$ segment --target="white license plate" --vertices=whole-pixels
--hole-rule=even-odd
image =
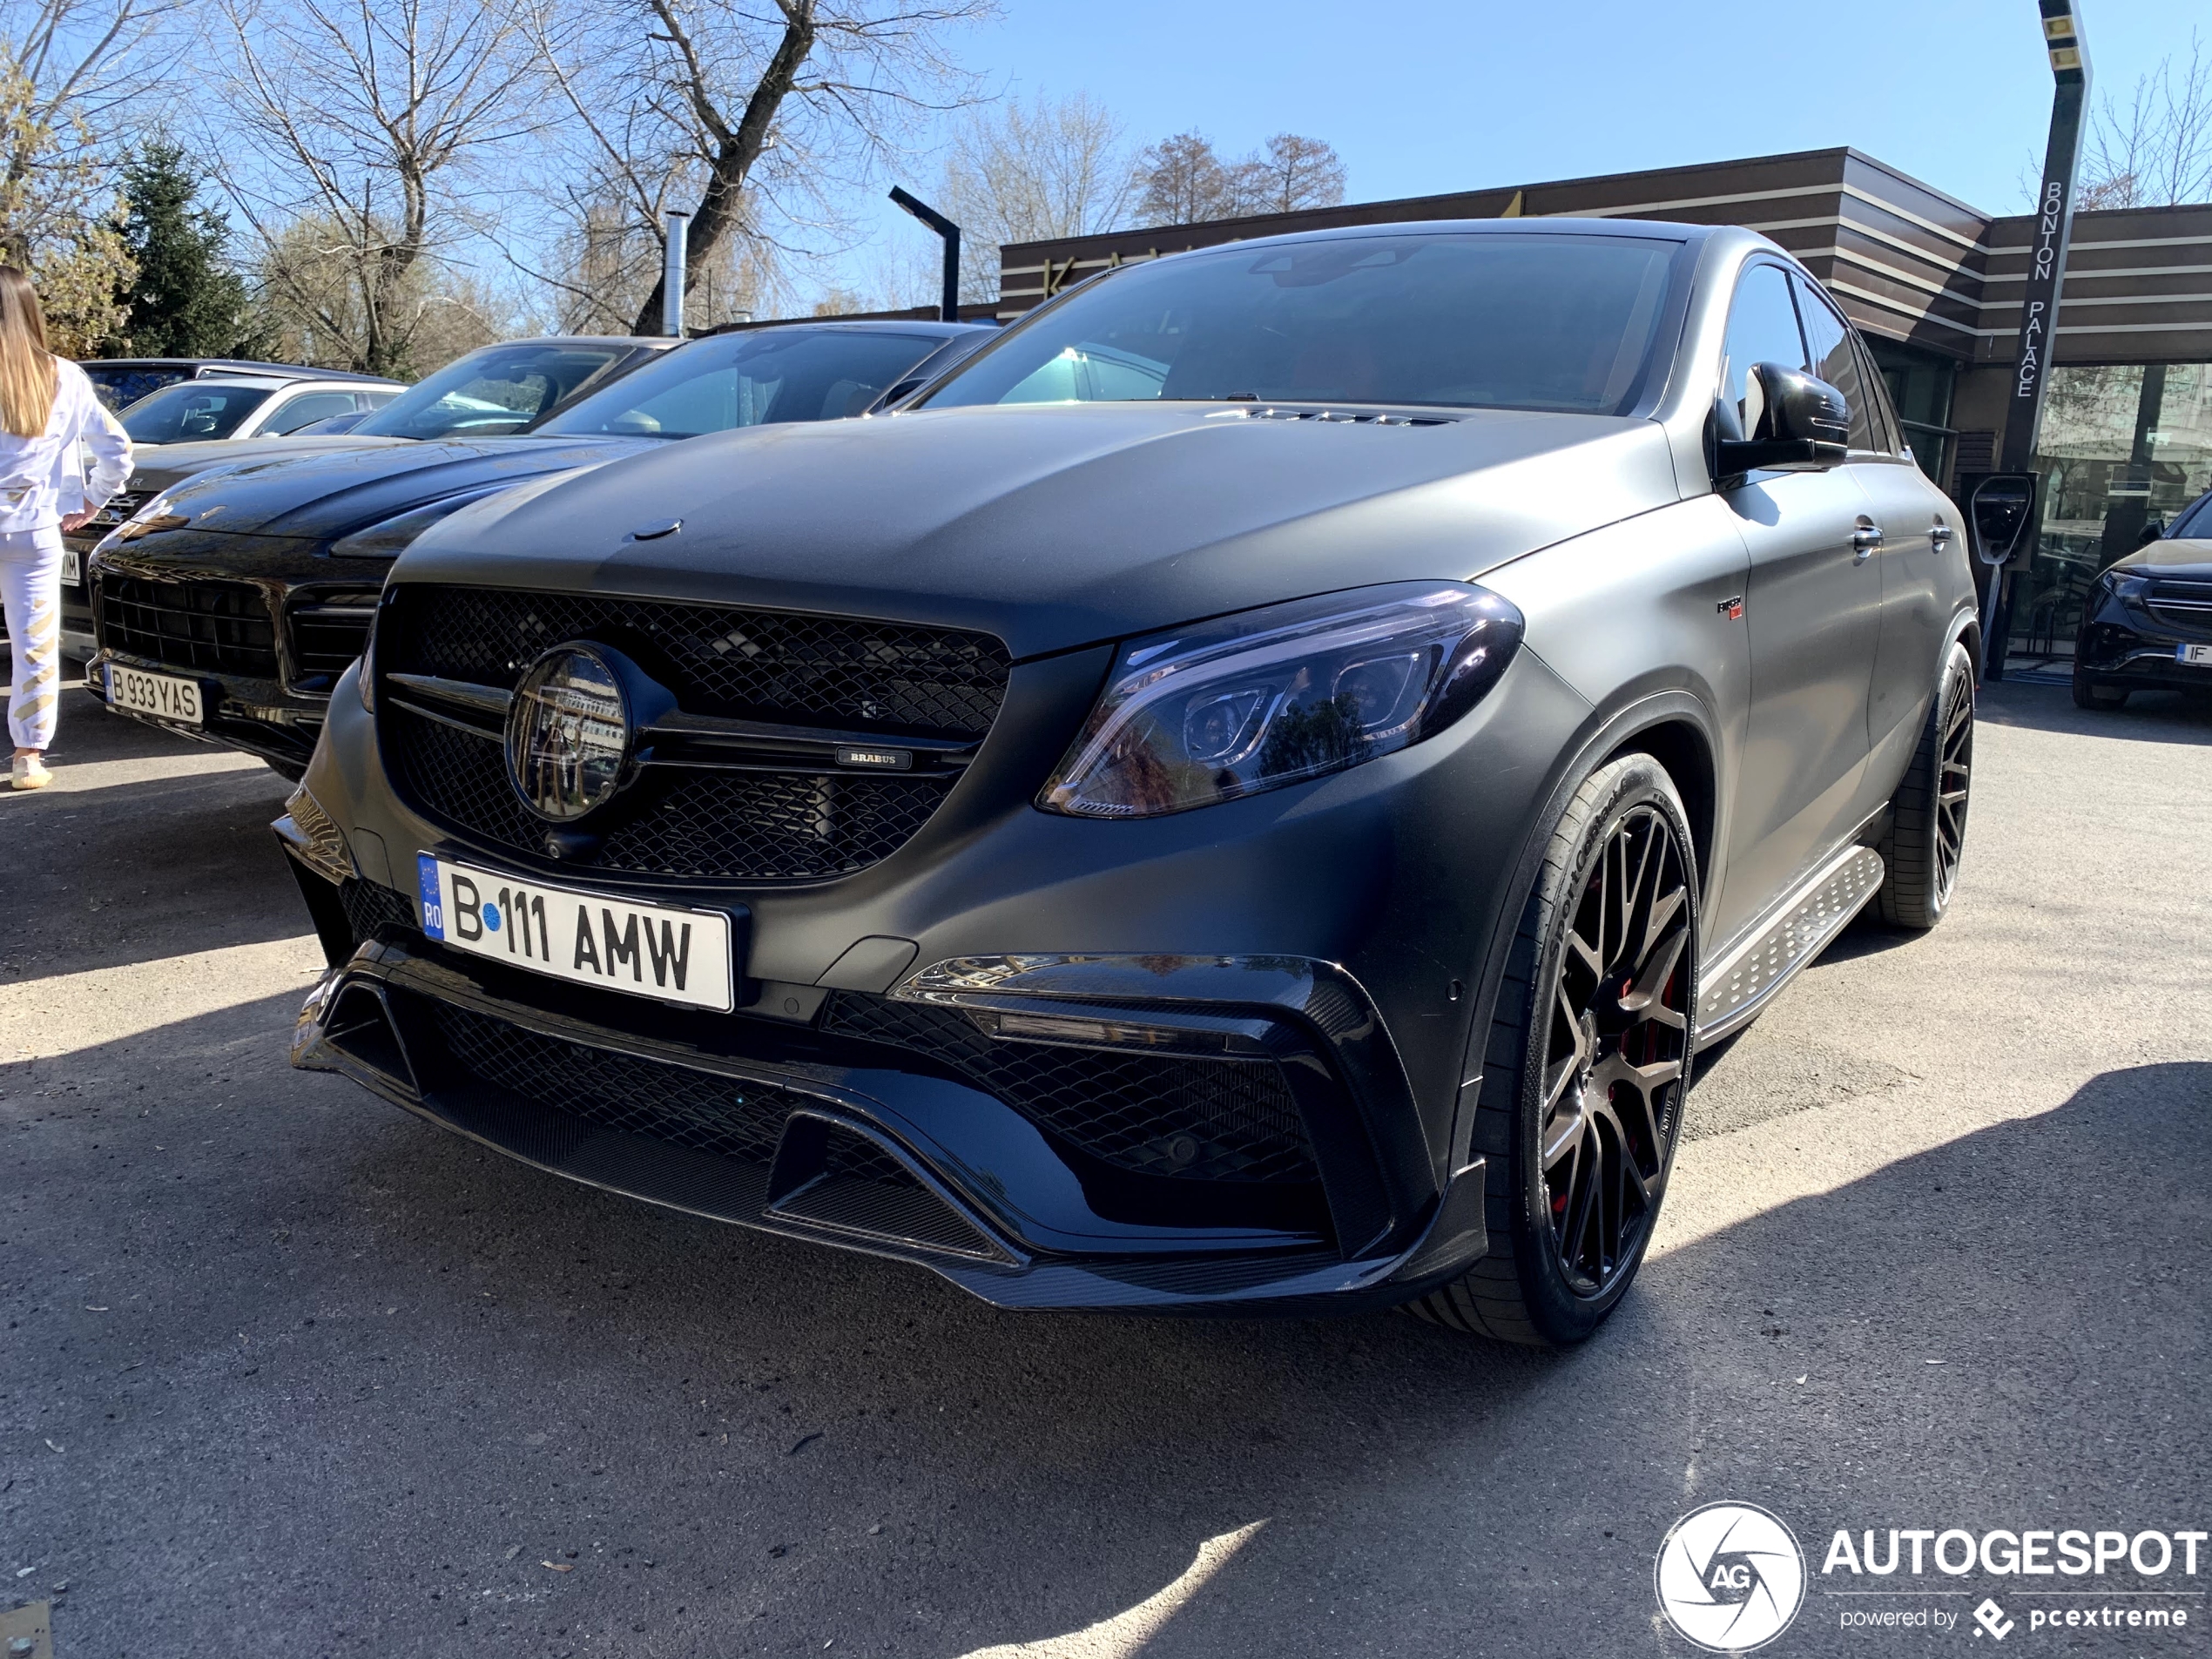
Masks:
[[[2186,644],[2178,646],[2176,651],[2177,660],[2183,664],[2206,666],[2212,666],[2212,644]]]
[[[80,585],[82,579],[81,555],[78,550],[64,547],[60,579],[66,585]]]
[[[114,705],[173,723],[197,725],[203,724],[201,688],[193,681],[148,672],[111,662],[106,665],[108,699]]]
[[[417,856],[425,934],[458,950],[504,961],[559,979],[725,1012],[735,1007],[731,921],[727,914],[628,901],[602,894],[520,880],[512,876],[451,863],[425,853]]]

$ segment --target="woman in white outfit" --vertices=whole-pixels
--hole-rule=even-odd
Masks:
[[[14,746],[10,783],[17,789],[42,788],[51,778],[42,759],[52,738],[62,680],[59,627],[62,532],[78,530],[124,482],[131,466],[131,441],[98,401],[84,373],[48,352],[42,308],[30,280],[14,267],[0,266],[0,583],[13,668],[8,724]],[[79,459],[80,442],[92,457],[91,476],[84,477]]]

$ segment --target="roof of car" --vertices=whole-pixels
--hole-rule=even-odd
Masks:
[[[829,329],[843,332],[879,333],[914,337],[949,339],[979,332],[994,331],[998,326],[994,322],[948,322],[938,320],[846,319],[826,317],[816,319],[790,319],[760,322],[738,322],[726,324],[691,338],[709,338],[736,332],[768,332],[786,329]]]
[[[279,380],[337,379],[350,382],[384,385],[404,385],[401,381],[360,373],[254,361],[217,358],[148,357],[78,360],[80,368],[180,369],[199,376],[246,374],[272,376]]]

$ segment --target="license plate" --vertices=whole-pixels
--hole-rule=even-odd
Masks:
[[[2176,648],[2177,661],[2186,665],[2212,666],[2212,644],[2184,644]]]
[[[196,725],[203,724],[201,690],[197,682],[145,671],[111,662],[106,668],[108,698],[116,706],[176,724]]]
[[[65,585],[81,585],[82,580],[81,555],[78,550],[64,547],[60,577]]]
[[[731,919],[726,914],[630,901],[599,894],[549,886],[444,860],[425,853],[417,856],[425,934],[455,948],[557,978],[664,1001],[725,1011],[734,1008]]]

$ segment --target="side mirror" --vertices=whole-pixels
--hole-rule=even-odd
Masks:
[[[1824,470],[1846,460],[1851,415],[1845,397],[1836,388],[1804,372],[1769,361],[1754,365],[1748,381],[1743,437],[1721,439],[1716,445],[1716,472],[1727,477],[1757,469],[1801,471]]]
[[[2146,547],[2161,539],[2164,530],[2164,525],[2158,522],[2147,523],[2139,535],[2136,544],[2138,548]]]

